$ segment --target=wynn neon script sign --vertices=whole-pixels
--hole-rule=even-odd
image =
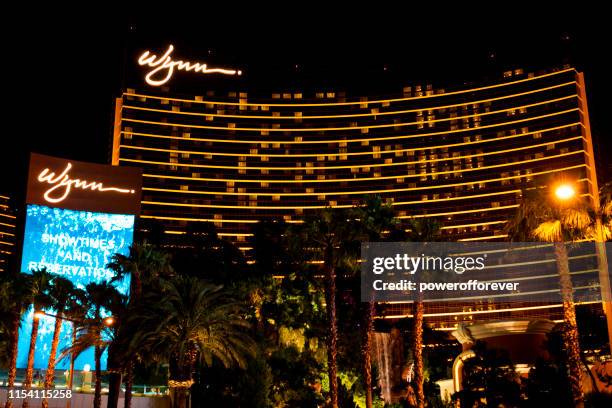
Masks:
[[[72,163],[67,163],[66,168],[57,176],[47,168],[41,171],[37,178],[39,182],[53,185],[44,194],[45,200],[51,203],[57,203],[66,199],[73,187],[85,190],[104,192],[114,192],[126,194],[134,194],[136,190],[130,189],[125,189],[114,187],[104,187],[103,183],[78,179],[70,179],[69,172],[72,167]]]
[[[219,68],[209,68],[206,63],[193,63],[181,60],[173,61],[171,55],[174,49],[173,45],[170,45],[165,53],[160,58],[146,50],[139,58],[137,63],[141,66],[147,66],[153,68],[146,76],[145,79],[148,84],[154,86],[160,86],[168,82],[171,78],[175,70],[179,70],[199,72],[203,74],[212,74],[217,73],[227,75],[240,75],[243,73],[239,70]]]

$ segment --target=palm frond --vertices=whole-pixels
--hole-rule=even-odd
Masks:
[[[532,230],[531,235],[538,240],[548,242],[559,242],[563,241],[562,224],[558,219],[553,221],[548,221],[540,223],[537,227]]]

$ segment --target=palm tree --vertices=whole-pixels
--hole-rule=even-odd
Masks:
[[[581,199],[575,199],[565,202],[561,202],[551,197],[549,191],[539,188],[524,193],[522,201],[514,217],[508,222],[506,229],[512,241],[527,241],[534,239],[540,241],[553,243],[561,291],[565,329],[562,334],[564,346],[567,356],[568,379],[570,383],[575,406],[583,406],[583,393],[581,383],[581,360],[572,283],[569,267],[567,250],[565,242],[583,238],[587,236],[591,222],[588,207]]]
[[[600,281],[604,311],[607,318],[608,339],[610,344],[610,349],[612,352],[612,292],[609,272],[608,271],[608,262],[606,254],[605,242],[612,240],[612,182],[608,182],[602,186],[599,192],[599,203],[596,203],[592,216],[591,237],[594,238],[597,248],[597,252],[600,275]]]
[[[425,403],[424,386],[424,370],[422,350],[423,350],[423,336],[424,304],[422,294],[419,293],[413,304],[413,320],[414,324],[413,329],[413,345],[414,367],[414,382],[416,386],[415,393],[417,408],[423,408]],[[421,242],[425,243],[430,242],[439,241],[441,226],[440,222],[432,218],[412,218],[408,224],[408,240],[412,242]]]
[[[2,275],[2,283],[0,287],[0,308],[2,315],[2,323],[3,329],[6,334],[7,348],[8,372],[7,387],[9,391],[14,385],[16,377],[16,366],[18,351],[18,340],[20,323],[22,314],[29,308],[31,296],[30,275],[21,273],[13,274],[3,273]],[[4,408],[12,408],[12,400],[8,398]]]
[[[56,312],[53,336],[46,374],[44,384],[45,390],[50,389],[53,385],[55,374],[55,367],[61,328],[64,320],[64,314],[74,293],[75,289],[73,283],[69,280],[59,276],[55,276],[52,280],[49,294],[51,301],[51,308]],[[48,408],[48,402],[45,397],[42,402],[43,408]]]
[[[325,279],[326,308],[328,321],[327,346],[327,353],[330,396],[330,407],[338,408],[337,354],[337,340],[338,336],[337,329],[336,306],[336,274],[339,267],[348,266],[353,270],[357,264],[358,240],[361,231],[357,222],[358,215],[354,209],[347,210],[343,209],[326,208],[314,216],[307,217],[294,235],[298,239],[300,248],[312,250],[312,254],[316,260],[322,260]]]
[[[102,355],[112,341],[114,332],[111,327],[112,323],[104,317],[103,311],[108,310],[115,310],[119,307],[125,307],[126,299],[124,295],[121,295],[113,285],[107,282],[97,283],[93,282],[85,286],[85,314],[84,318],[78,319],[79,323],[76,329],[78,334],[75,342],[68,348],[62,351],[61,359],[65,358],[69,353],[73,359],[86,350],[93,346],[94,350],[95,374],[94,401],[94,408],[101,408],[101,359]]]
[[[212,285],[195,277],[181,276],[162,282],[158,292],[144,294],[138,313],[129,317],[140,327],[133,339],[133,343],[148,351],[150,356],[169,361],[169,385],[174,408],[183,408],[187,406],[189,395],[188,391],[193,383],[193,371],[197,361],[210,367],[215,359],[226,367],[236,365],[245,368],[247,356],[255,353],[255,344],[245,331],[251,326],[245,319],[244,304],[235,301],[223,291],[221,286]]]
[[[32,328],[29,347],[26,372],[24,383],[24,388],[28,389],[32,386],[34,359],[36,343],[40,319],[38,313],[43,310],[49,308],[52,304],[49,294],[53,277],[54,276],[44,269],[33,271],[30,277],[30,289],[31,303],[33,307]],[[22,407],[27,408],[29,405],[29,401],[26,397],[23,402]]]
[[[363,205],[357,209],[357,216],[369,242],[381,241],[384,231],[394,228],[397,224],[392,207],[389,203],[384,203],[380,197],[368,197]],[[374,325],[375,302],[369,300],[365,306],[362,347],[361,349],[363,365],[363,372],[366,396],[366,408],[372,408],[373,401],[372,396],[371,349],[371,342]]]
[[[130,248],[129,255],[115,254],[107,267],[116,273],[112,281],[118,281],[130,277],[130,292],[129,305],[125,310],[126,314],[134,310],[141,298],[143,287],[161,278],[171,276],[173,272],[170,255],[159,250],[154,246],[147,243],[134,243]],[[140,348],[129,349],[129,342],[133,334],[133,328],[125,326],[129,320],[125,316],[116,320],[114,325],[116,340],[109,345],[108,356],[109,385],[108,408],[117,408],[122,378],[122,371],[125,371],[125,393],[124,404],[125,408],[129,408],[131,404],[134,358],[140,352]]]

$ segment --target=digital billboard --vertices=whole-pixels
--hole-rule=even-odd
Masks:
[[[21,265],[21,271],[27,273],[44,268],[50,273],[69,279],[77,287],[83,289],[88,283],[110,281],[115,275],[106,267],[115,253],[127,255],[133,239],[135,217],[138,213],[140,204],[141,175],[139,170],[79,162],[32,154],[30,165],[25,226]],[[41,317],[35,351],[34,368],[46,369],[49,357],[54,327],[54,317]],[[33,309],[24,315],[19,335],[17,367],[26,368],[30,337]],[[72,324],[64,321],[60,334],[58,353],[70,346],[72,339]],[[75,369],[80,370],[87,364],[94,368],[93,348],[80,355],[75,362]],[[129,294],[129,278],[115,284],[120,293]],[[58,369],[68,368],[68,358],[57,364]],[[106,368],[106,352],[102,358],[102,369]],[[56,314],[50,309],[48,314]]]

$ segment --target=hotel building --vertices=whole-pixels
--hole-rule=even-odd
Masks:
[[[16,239],[16,218],[10,197],[4,195],[0,195],[0,273],[8,271],[15,257]]]
[[[390,95],[355,95],[337,90],[278,92],[264,97],[238,91],[221,94],[210,91],[195,95],[172,94],[160,88],[126,89],[117,100],[111,161],[114,165],[143,167],[142,218],[160,221],[169,236],[183,234],[190,223],[214,222],[220,236],[236,243],[248,255],[254,224],[263,219],[282,219],[289,223],[299,222],[305,214],[327,207],[352,207],[369,195],[378,195],[392,204],[399,219],[434,217],[442,220],[444,233],[458,241],[504,241],[503,225],[518,205],[522,189],[560,177],[573,181],[580,194],[593,201],[598,192],[583,75],[571,67],[539,72],[508,71],[497,80],[470,87],[438,87],[428,84],[407,86]],[[399,305],[389,307],[391,315],[401,315],[405,310]],[[489,313],[493,319],[514,315],[510,312]],[[549,309],[534,309],[535,315],[550,316]],[[470,309],[464,316],[473,316]]]

